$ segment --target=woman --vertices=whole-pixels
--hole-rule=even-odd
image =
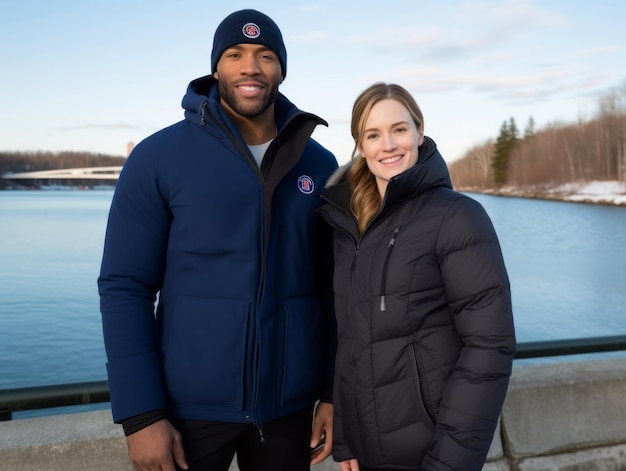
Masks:
[[[488,215],[477,201],[452,190],[448,170],[432,139],[424,136],[424,117],[412,96],[399,85],[378,83],[365,90],[354,103],[351,128],[355,144],[352,162],[333,175],[323,195],[327,202],[319,211],[334,229],[335,274],[334,281],[338,337],[334,399],[335,416],[333,454],[343,471],[370,470],[480,470],[485,460],[506,393],[515,349],[515,340],[509,282],[498,240]]]

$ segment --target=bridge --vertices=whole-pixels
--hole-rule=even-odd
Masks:
[[[118,180],[122,166],[110,166],[108,167],[95,167],[77,168],[59,169],[39,171],[14,173],[6,173],[2,175],[2,179],[13,180],[44,180],[75,179],[86,180],[90,179],[95,180]]]

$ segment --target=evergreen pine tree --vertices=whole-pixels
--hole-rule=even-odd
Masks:
[[[500,131],[495,143],[494,150],[494,157],[492,162],[494,177],[494,179],[496,186],[501,186],[505,184],[507,179],[507,174],[509,151],[509,144],[511,139],[509,127],[506,121],[504,121],[501,126]]]

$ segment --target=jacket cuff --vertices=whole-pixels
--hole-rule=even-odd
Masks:
[[[128,436],[141,430],[167,417],[165,410],[154,410],[123,420],[121,423],[123,427],[125,436]]]
[[[166,408],[159,356],[155,353],[128,358],[122,358],[111,361],[107,364],[112,415],[115,423],[120,423],[124,420],[150,411]]]
[[[328,382],[326,383],[325,383],[322,389],[320,396],[320,402],[322,402],[326,403],[333,404],[333,382]]]

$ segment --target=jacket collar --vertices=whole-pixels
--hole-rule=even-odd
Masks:
[[[181,104],[185,112],[185,118],[193,123],[204,126],[209,118],[228,124],[231,128],[235,128],[220,104],[220,97],[217,85],[217,80],[211,75],[207,75],[191,81],[188,86]],[[275,104],[275,119],[279,132],[290,121],[296,116],[303,114],[312,119],[318,124],[328,126],[327,122],[321,118],[310,113],[306,113],[297,108],[290,100],[281,93],[279,93]]]
[[[446,164],[438,150],[435,141],[425,135],[423,144],[419,148],[419,155],[418,162],[412,167],[390,179],[384,198],[382,210],[408,198],[414,197],[434,187],[441,187],[452,188],[450,177]],[[340,167],[329,179],[322,196],[327,201],[350,215],[350,204],[351,192],[348,182],[348,174],[353,162],[351,162]]]

